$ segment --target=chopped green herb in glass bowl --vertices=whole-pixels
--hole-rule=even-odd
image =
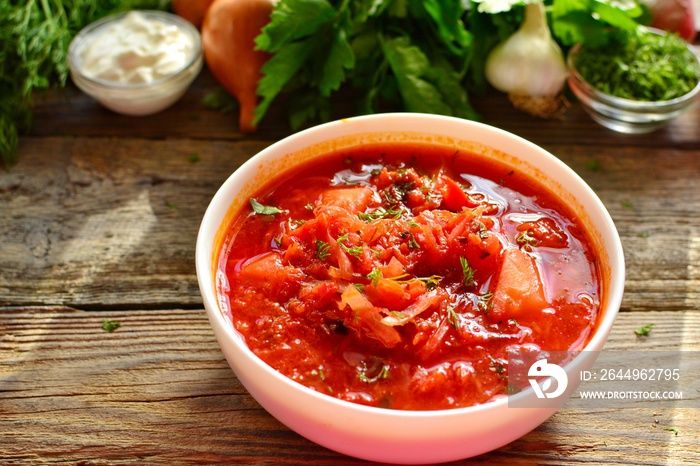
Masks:
[[[568,65],[570,69],[569,86],[592,118],[605,127],[625,133],[645,133],[659,129],[685,112],[700,93],[700,61],[689,45],[677,36],[660,30],[640,27],[636,32],[617,39],[615,43],[599,48],[574,46],[568,54]]]

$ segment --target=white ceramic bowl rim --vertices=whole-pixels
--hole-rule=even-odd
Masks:
[[[220,310],[214,284],[212,265],[211,251],[207,251],[207,241],[226,225],[214,225],[212,221],[214,206],[223,202],[223,193],[232,182],[235,173],[259,165],[259,159],[286,146],[297,146],[311,135],[319,136],[331,131],[339,125],[347,125],[356,122],[378,123],[386,118],[405,122],[429,120],[445,124],[450,122],[465,125],[471,125],[473,129],[528,146],[550,157],[548,161],[577,181],[604,221],[599,230],[614,232],[615,241],[610,246],[610,267],[609,278],[610,284],[602,310],[607,310],[600,319],[591,338],[581,352],[596,351],[602,349],[614,321],[622,299],[625,273],[623,251],[615,225],[601,201],[586,183],[563,162],[538,146],[518,136],[495,127],[477,122],[439,115],[411,113],[386,113],[349,118],[319,125],[292,135],[265,148],[238,168],[224,183],[212,200],[203,217],[196,244],[196,268],[199,284],[209,319],[225,332],[226,338],[258,362],[262,369],[282,383],[296,390],[301,390],[323,402],[389,417],[404,418],[416,418],[456,417],[505,405],[509,402],[506,396],[476,406],[448,409],[419,411],[413,410],[394,410],[362,405],[342,400],[313,390],[284,376],[255,355]],[[580,363],[581,354],[562,367],[571,375]],[[532,388],[528,388],[510,397],[526,397],[532,395]],[[365,134],[377,131],[360,130],[356,134]],[[218,259],[219,251],[213,251],[214,257]]]
[[[183,79],[190,79],[190,75],[183,75],[183,71],[188,70],[202,60],[202,46],[200,33],[190,22],[179,16],[165,11],[157,10],[132,10],[109,15],[93,22],[86,26],[74,37],[69,46],[68,53],[68,60],[71,67],[81,80],[88,82],[95,86],[115,90],[121,89],[132,91],[141,89],[146,90],[166,83]],[[90,39],[93,34],[99,34],[100,29],[120,20],[130,13],[139,13],[148,18],[154,19],[164,23],[172,24],[182,29],[193,41],[193,50],[192,55],[184,65],[171,74],[160,78],[148,83],[125,83],[87,76],[83,73],[81,60],[79,55],[85,42]]]
[[[671,108],[687,102],[695,97],[700,91],[700,77],[696,86],[687,93],[673,99],[658,101],[648,101],[636,100],[619,97],[604,93],[587,82],[579,72],[575,65],[575,59],[583,44],[576,44],[570,50],[567,56],[567,64],[571,74],[586,93],[593,96],[597,99],[610,105],[624,109],[640,111],[663,111],[667,106]],[[689,45],[685,45],[699,63],[700,63],[700,58]],[[654,28],[644,28],[657,35],[664,32]]]

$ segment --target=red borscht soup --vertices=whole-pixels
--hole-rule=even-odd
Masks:
[[[293,380],[319,392],[358,404],[404,410],[431,410],[473,406],[507,394],[507,353],[513,350],[558,351],[581,350],[593,332],[599,312],[601,287],[595,249],[575,213],[543,185],[509,166],[453,148],[424,144],[386,143],[341,150],[289,170],[259,191],[228,228],[219,262],[219,296],[227,316],[253,352],[273,368]]]

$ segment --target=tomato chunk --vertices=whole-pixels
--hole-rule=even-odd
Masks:
[[[543,284],[533,257],[520,249],[511,247],[504,250],[503,261],[491,302],[492,308],[490,314],[493,318],[501,320],[536,314],[541,312],[547,305]]]
[[[458,212],[462,210],[462,208],[468,204],[468,198],[461,186],[449,177],[441,177],[441,182],[444,183],[443,196],[443,205],[449,210]]]
[[[279,299],[297,291],[301,281],[304,277],[304,273],[296,267],[288,265],[283,265],[281,256],[276,253],[269,253],[255,257],[243,265],[240,271],[240,277],[243,282],[260,287],[267,293]]]
[[[331,189],[323,192],[321,196],[321,203],[325,205],[331,205],[357,212],[364,211],[372,200],[373,192],[369,187],[362,186],[360,187],[341,188]]]

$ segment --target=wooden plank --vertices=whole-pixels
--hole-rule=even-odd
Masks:
[[[144,303],[153,308],[202,306],[194,271],[194,247],[199,224],[208,203],[223,181],[243,162],[270,143],[260,140],[202,142],[195,139],[152,140],[100,138],[26,138],[22,141],[20,162],[8,172],[0,172],[0,287],[0,305],[64,305],[90,309],[139,307]],[[700,172],[700,150],[659,150],[651,148],[597,148],[553,145],[545,147],[578,172],[598,194],[610,212],[621,235],[627,263],[627,281],[623,309],[700,309],[700,194],[695,175]],[[195,163],[190,158],[194,153],[200,159]]]
[[[227,365],[217,345],[203,310],[145,310],[93,312],[57,307],[0,308],[0,464],[80,463],[85,464],[199,464],[203,463],[312,464],[359,464],[356,460],[344,457],[301,438],[266,413],[246,392]],[[675,408],[618,408],[579,410],[565,408],[534,431],[506,447],[463,464],[616,464],[634,464],[647,465],[700,463],[700,410]],[[612,350],[699,350],[700,312],[649,311],[621,313],[606,348]],[[638,339],[632,330],[645,323],[656,324],[650,336]],[[102,330],[101,323],[106,318],[122,323],[113,334]],[[676,437],[667,427],[680,430]],[[687,374],[698,382],[699,374]]]
[[[250,139],[277,140],[293,132],[288,124],[283,99],[274,103],[256,133],[249,137],[238,132],[238,118],[235,112],[224,115],[204,108],[201,99],[219,86],[206,68],[179,103],[161,113],[140,119],[116,114],[103,108],[95,101],[82,93],[70,83],[65,89],[51,91],[38,97],[34,124],[31,134],[40,137],[69,135],[99,137],[109,136],[158,138],[179,137],[202,139],[246,140]],[[526,138],[540,145],[569,144],[573,142],[584,145],[656,147],[700,148],[696,130],[700,125],[700,105],[696,105],[686,114],[667,127],[654,133],[642,135],[625,135],[604,128],[590,118],[572,96],[570,106],[563,119],[547,120],[536,118],[515,110],[504,94],[494,92],[483,95],[472,95],[472,103],[484,123],[496,126]],[[334,119],[356,115],[351,93],[344,91],[334,98]]]
[[[199,223],[213,194],[233,170],[268,143],[256,141],[235,143],[215,142],[203,146],[196,140],[158,141],[145,144],[139,140],[42,138],[23,140],[21,161],[10,173],[0,173],[0,254],[3,258],[0,275],[0,302],[7,304],[28,303],[104,307],[139,305],[144,302],[156,307],[169,305],[186,306],[201,303],[194,273],[194,246]],[[194,153],[201,159],[197,163],[189,160]]]

